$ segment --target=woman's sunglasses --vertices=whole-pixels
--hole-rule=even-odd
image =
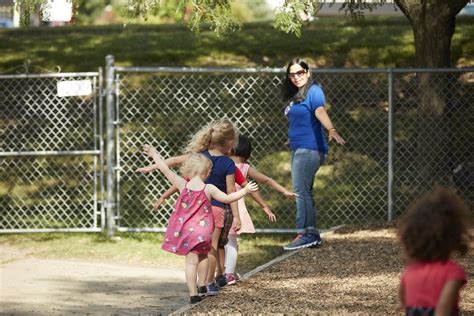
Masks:
[[[292,73],[291,72],[287,75],[291,78],[300,77],[307,73],[307,71],[305,70],[302,70]]]

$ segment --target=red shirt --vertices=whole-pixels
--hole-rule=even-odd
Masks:
[[[246,182],[246,178],[244,177],[242,173],[239,169],[240,168],[236,168],[235,173],[235,183],[236,183],[240,186],[242,186],[242,183]]]
[[[451,260],[446,261],[422,262],[418,262],[408,265],[403,272],[401,278],[401,282],[404,292],[404,302],[406,307],[430,307],[435,308],[439,299],[442,290],[447,281],[460,280],[464,285],[467,281],[466,274],[464,268],[457,263]],[[458,311],[459,296],[456,300],[456,306],[452,307]]]

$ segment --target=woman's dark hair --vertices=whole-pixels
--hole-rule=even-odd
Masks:
[[[448,260],[453,253],[458,252],[462,255],[466,254],[468,250],[469,240],[469,230],[472,220],[469,209],[462,199],[456,195],[453,190],[441,187],[437,187],[413,203],[401,218],[398,224],[398,234],[405,254],[408,260],[423,261]]]
[[[238,139],[238,144],[234,149],[234,155],[245,159],[246,160],[248,160],[251,154],[252,149],[251,146],[251,142],[249,138],[243,135],[239,134]]]
[[[291,60],[287,67],[286,72],[285,78],[282,86],[281,91],[283,101],[288,103],[293,101],[294,102],[300,102],[305,99],[310,86],[313,84],[312,76],[310,67],[304,60],[299,58],[294,58],[296,59]],[[294,64],[298,64],[304,69],[309,72],[310,76],[306,84],[302,87],[300,89],[294,85],[291,81],[289,77],[290,69]]]

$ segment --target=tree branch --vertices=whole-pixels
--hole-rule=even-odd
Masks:
[[[410,22],[413,26],[413,20],[411,15],[410,14],[411,6],[410,8],[409,1],[411,0],[394,0],[395,3],[405,16]]]
[[[453,13],[456,15],[469,3],[469,0],[445,0]]]

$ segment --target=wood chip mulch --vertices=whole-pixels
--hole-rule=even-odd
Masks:
[[[294,255],[234,285],[225,287],[219,296],[209,298],[186,312],[186,314],[264,314],[270,313],[287,314],[366,314],[383,315],[396,314],[395,309],[398,300],[397,295],[400,272],[404,269],[394,227],[364,228],[355,229],[347,227],[333,233],[327,234],[324,238],[325,244],[319,249],[302,249]],[[461,292],[461,315],[474,315],[474,246],[466,257],[457,259],[465,268],[468,275],[468,283]]]

